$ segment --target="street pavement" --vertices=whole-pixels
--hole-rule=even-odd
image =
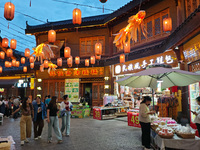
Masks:
[[[15,146],[17,150],[142,150],[141,141],[141,131],[139,128],[129,127],[127,124],[127,117],[113,119],[111,120],[95,120],[91,117],[92,118],[86,118],[82,119],[74,118],[71,119],[71,130],[70,137],[63,137],[63,143],[58,145],[54,133],[53,136],[53,143],[47,143],[47,130],[48,128],[46,120],[42,135],[42,139],[35,141],[33,137],[33,131],[32,136],[29,143],[25,143],[25,146],[20,146],[20,128],[19,124],[20,122],[20,118],[16,119],[8,118],[4,118],[4,124],[0,126],[0,136],[2,137],[12,135],[15,142],[16,142]],[[61,119],[60,124],[61,126]]]

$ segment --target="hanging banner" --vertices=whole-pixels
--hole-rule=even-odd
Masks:
[[[30,88],[32,90],[34,90],[34,82],[35,78],[31,78],[31,79],[30,83],[31,81]]]
[[[65,95],[68,95],[70,101],[73,102],[78,102],[79,100],[79,79],[65,79]]]

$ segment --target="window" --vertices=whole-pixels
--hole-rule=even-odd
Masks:
[[[186,13],[186,17],[188,17],[193,11],[194,13],[195,8],[196,10],[200,4],[200,0],[185,0]]]
[[[95,55],[95,44],[99,42],[100,43],[102,44],[102,54],[105,54],[105,37],[103,36],[99,36],[97,37],[92,37],[84,38],[80,38],[80,56],[88,56]]]

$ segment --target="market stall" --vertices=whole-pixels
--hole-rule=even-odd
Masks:
[[[71,116],[74,118],[82,118],[89,117],[90,116],[91,108],[89,108],[88,104],[87,106],[83,106],[75,105],[74,104],[73,109],[71,112]]]

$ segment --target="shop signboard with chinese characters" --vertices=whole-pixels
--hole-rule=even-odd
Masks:
[[[72,102],[78,102],[79,100],[78,101],[79,97],[79,79],[65,79],[65,94],[69,96],[69,100]]]
[[[173,67],[177,67],[178,65],[178,63],[176,55],[174,51],[167,51],[164,53],[155,55],[143,58],[138,59],[131,61],[126,62],[123,64],[118,64],[114,65],[114,75],[118,75],[134,73],[138,72],[145,69],[148,65],[151,65],[155,63],[160,64],[168,64],[172,66]]]
[[[200,59],[200,43],[197,43],[195,44],[183,51],[183,54],[186,62],[193,62]]]

